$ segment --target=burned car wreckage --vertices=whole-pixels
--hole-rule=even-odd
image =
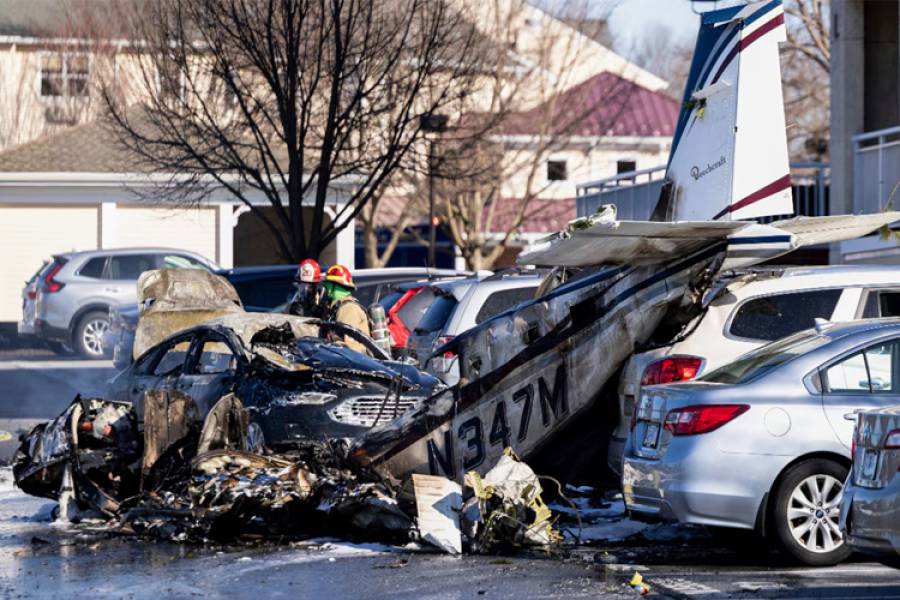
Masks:
[[[224,316],[180,332],[147,351],[112,382],[110,398],[132,403],[139,421],[143,423],[148,391],[174,398],[189,396],[202,418],[225,394],[234,393],[249,412],[252,437],[275,449],[289,441],[357,436],[373,426],[399,416],[429,396],[440,385],[437,379],[403,363],[391,361],[366,337],[344,325],[284,315],[243,313]],[[342,345],[326,341],[328,335],[351,336],[363,343],[377,359],[353,351]]]
[[[143,350],[136,360],[113,380],[108,399],[77,397],[62,415],[24,435],[13,466],[17,485],[27,493],[59,501],[61,517],[101,517],[117,531],[184,541],[223,541],[335,533],[364,537],[409,539],[416,491],[355,455],[357,441],[371,430],[420,407],[444,387],[438,380],[408,364],[392,360],[360,332],[341,324],[286,315],[243,312],[224,282],[205,271],[155,271],[142,278],[141,295],[145,301],[137,336]],[[502,531],[518,544],[551,539],[548,511],[535,512],[530,506],[540,507],[540,486],[532,472],[533,482],[505,498],[502,485],[486,494],[482,486],[469,514],[482,515],[490,501],[500,511],[484,523],[482,540],[477,519],[468,525],[469,541],[485,550],[505,540],[496,534]],[[363,344],[368,354],[357,353],[339,342],[349,336]],[[445,547],[449,551],[462,551],[458,518],[453,530],[460,540]],[[519,472],[528,467],[513,458]]]
[[[132,404],[139,424],[143,423],[148,395],[168,403],[179,400],[192,403],[202,420],[221,398],[232,392],[249,412],[249,434],[255,447],[265,444],[274,449],[292,440],[352,437],[400,415],[432,394],[441,382],[409,365],[393,360],[362,333],[344,324],[280,314],[243,312],[235,290],[223,278],[200,271],[169,269],[145,273],[139,282],[139,300],[144,304],[136,333],[136,360],[112,381],[108,399]],[[339,342],[349,337],[364,346],[366,354],[353,351]]]

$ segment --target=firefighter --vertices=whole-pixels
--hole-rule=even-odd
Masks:
[[[327,270],[324,285],[325,291],[328,303],[328,320],[337,322],[352,326],[367,336],[371,336],[367,312],[360,302],[353,297],[352,292],[355,287],[352,280],[351,272],[344,265],[333,265]],[[343,342],[351,349],[364,354],[368,353],[365,346],[349,336],[344,336]]]
[[[295,283],[297,290],[289,306],[289,313],[306,317],[322,318],[326,316],[327,308],[324,291],[321,281],[321,270],[317,261],[309,258],[300,262],[295,277]]]

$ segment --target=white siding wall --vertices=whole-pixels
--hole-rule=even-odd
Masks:
[[[217,261],[217,208],[178,209],[166,208],[152,208],[119,206],[109,215],[113,223],[104,222],[104,247],[159,246],[177,248],[195,252],[213,261]]]
[[[616,146],[612,144],[598,146],[588,149],[563,148],[551,153],[542,152],[537,160],[534,153],[526,149],[513,149],[507,155],[507,174],[502,193],[504,197],[522,198],[526,195],[528,188],[528,177],[536,165],[535,175],[530,189],[541,198],[554,199],[575,198],[577,184],[613,176],[617,174],[617,160],[635,160],[637,169],[655,167],[666,162],[671,141],[667,138],[661,138],[657,144],[623,144]],[[552,182],[547,180],[547,160],[564,161],[567,166],[567,180]]]
[[[22,206],[0,205],[0,279],[0,321],[9,322],[21,320],[21,293],[25,283],[51,255],[72,250],[84,250],[96,248],[98,243],[98,206]]]

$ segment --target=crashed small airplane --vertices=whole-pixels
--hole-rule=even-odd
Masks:
[[[527,460],[599,401],[602,390],[637,346],[647,342],[661,326],[686,322],[705,306],[704,298],[720,271],[751,266],[808,245],[838,241],[865,235],[900,219],[900,213],[793,218],[764,225],[745,219],[793,213],[778,46],[786,37],[782,1],[770,0],[704,13],[661,195],[651,221],[617,221],[613,206],[594,216],[576,220],[566,229],[521,252],[518,263],[554,267],[563,283],[537,299],[487,321],[434,351],[457,353],[462,381],[400,418],[370,431],[360,443],[359,453],[398,477],[416,471],[458,479],[466,472],[494,464],[507,445]]]

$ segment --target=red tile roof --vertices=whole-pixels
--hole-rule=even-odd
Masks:
[[[552,131],[577,136],[673,136],[679,111],[679,102],[663,92],[650,90],[610,72],[601,72],[533,109],[511,115],[504,129],[507,134],[540,134],[543,124],[552,123]],[[549,114],[553,115],[552,121],[547,118]]]
[[[564,199],[534,199],[529,203],[524,220],[518,231],[522,233],[551,233],[564,229],[570,220],[576,218],[576,198],[566,198]],[[490,229],[492,233],[505,233],[514,220],[521,202],[520,198],[500,198],[494,210]],[[407,201],[404,197],[386,195],[380,200],[376,217],[376,222],[378,227],[389,227],[399,221]],[[422,224],[427,223],[427,218],[423,217],[412,222]],[[486,221],[489,207],[485,206],[482,222]]]
[[[518,229],[518,233],[552,233],[565,228],[568,222],[576,218],[576,198],[566,198],[564,199],[534,199],[529,202],[524,221]],[[493,233],[505,233],[514,220],[522,200],[518,198],[500,198],[495,208],[491,228]]]

